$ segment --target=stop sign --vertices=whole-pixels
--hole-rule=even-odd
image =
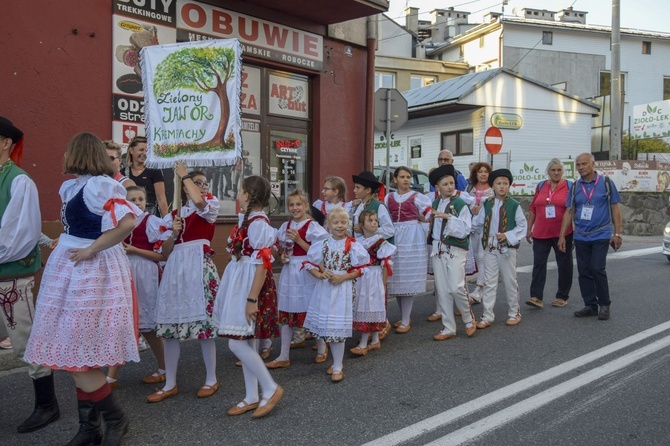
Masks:
[[[484,141],[486,149],[490,154],[494,155],[499,153],[502,147],[503,141],[502,134],[499,128],[493,126],[489,127],[485,133]]]

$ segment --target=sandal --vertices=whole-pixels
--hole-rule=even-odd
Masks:
[[[411,328],[411,325],[405,325],[401,323],[396,329],[396,333],[400,334],[404,334],[409,332]]]

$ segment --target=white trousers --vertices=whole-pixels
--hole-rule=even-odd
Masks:
[[[508,318],[514,318],[520,313],[517,275],[516,270],[518,249],[510,249],[507,255],[502,254],[497,250],[491,251],[485,248],[484,259],[485,282],[484,285],[482,302],[483,306],[483,320],[490,322],[494,322],[494,308],[496,300],[499,274],[505,287],[508,308]]]
[[[0,298],[2,306],[0,310],[0,322],[6,327],[8,335],[11,341],[13,351],[18,358],[23,360],[26,347],[32,327],[34,311],[33,296],[34,276],[20,278],[0,280]],[[33,380],[51,375],[52,370],[44,366],[29,364],[28,369],[29,375]]]
[[[466,324],[474,322],[474,318],[470,308],[469,301],[465,288],[465,266],[467,258],[467,251],[456,247],[451,247],[450,254],[444,253],[440,256],[436,255],[432,257],[436,295],[442,315],[442,323],[444,327],[444,332],[456,334],[456,323],[453,309],[455,304],[458,309],[461,313],[463,322]]]

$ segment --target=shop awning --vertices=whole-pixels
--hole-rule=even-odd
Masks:
[[[389,7],[389,2],[385,0],[312,0],[307,1],[303,0],[246,0],[245,2],[313,22],[326,25],[387,12]]]

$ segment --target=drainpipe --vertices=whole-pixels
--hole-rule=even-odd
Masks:
[[[375,59],[377,28],[377,15],[367,17],[367,49],[366,92],[366,108],[364,154],[364,170],[372,171],[374,162],[374,87],[375,65]]]

